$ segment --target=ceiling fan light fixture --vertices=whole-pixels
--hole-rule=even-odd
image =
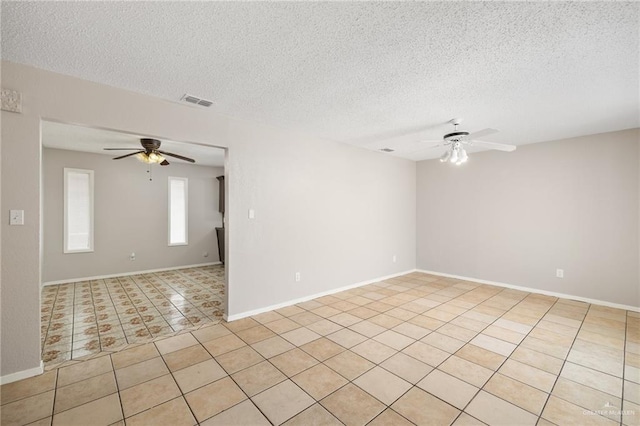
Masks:
[[[450,162],[453,163],[458,163],[459,157],[458,149],[457,147],[453,147],[451,151]]]
[[[147,164],[159,164],[166,160],[165,159],[162,155],[154,152],[152,152],[148,154],[146,153],[140,153],[135,156],[141,161]]]
[[[459,149],[458,164],[464,163],[467,162],[468,158],[468,155],[463,147],[460,147]]]
[[[444,162],[442,163],[449,161],[449,159],[451,156],[451,149],[449,149],[441,156],[440,161],[440,162]]]
[[[153,163],[159,164],[160,163],[164,161],[165,159],[163,156],[155,152],[153,152],[149,154],[149,160]]]

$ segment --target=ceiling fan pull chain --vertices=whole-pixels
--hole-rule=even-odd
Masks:
[[[148,165],[148,168],[147,172],[149,175],[149,181],[152,181],[152,168],[150,162]]]

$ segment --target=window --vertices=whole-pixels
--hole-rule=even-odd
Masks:
[[[180,245],[187,245],[188,225],[187,217],[188,211],[188,178],[169,177],[169,246]]]
[[[64,171],[64,253],[92,252],[93,248],[94,178],[94,170],[88,170],[65,168]]]

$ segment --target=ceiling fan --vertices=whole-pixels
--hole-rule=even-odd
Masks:
[[[135,155],[141,161],[148,164],[159,164],[162,166],[166,166],[170,164],[164,156],[169,156],[192,163],[196,160],[176,154],[160,150],[161,142],[160,140],[148,138],[143,138],[139,140],[143,149],[135,148],[104,148],[104,150],[134,150],[135,152],[112,158],[115,160],[121,159]]]
[[[444,135],[442,141],[425,141],[436,144],[425,148],[428,149],[442,147],[448,147],[447,151],[440,157],[440,162],[450,162],[454,164],[459,165],[467,161],[468,157],[465,147],[469,147],[476,146],[496,150],[510,152],[515,150],[517,146],[511,145],[477,140],[476,138],[487,136],[498,132],[498,130],[489,128],[471,133],[470,132],[457,130],[463,119],[455,118],[449,121],[454,127],[454,131]]]

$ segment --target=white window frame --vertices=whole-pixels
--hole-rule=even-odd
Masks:
[[[64,179],[63,212],[64,210],[63,219],[63,254],[81,253],[94,252],[94,171],[92,170],[69,168],[64,168]],[[69,241],[68,228],[68,177],[70,173],[88,174],[89,178],[89,248],[85,249],[69,249],[68,246]]]
[[[188,236],[189,232],[188,223],[188,201],[189,197],[188,184],[188,178],[184,177],[175,177],[169,176],[168,179],[168,246],[184,246],[188,245]],[[183,181],[185,194],[184,201],[184,211],[185,219],[184,223],[185,229],[185,241],[173,243],[171,240],[171,232],[172,214],[171,209],[172,205],[171,182],[173,181]]]

